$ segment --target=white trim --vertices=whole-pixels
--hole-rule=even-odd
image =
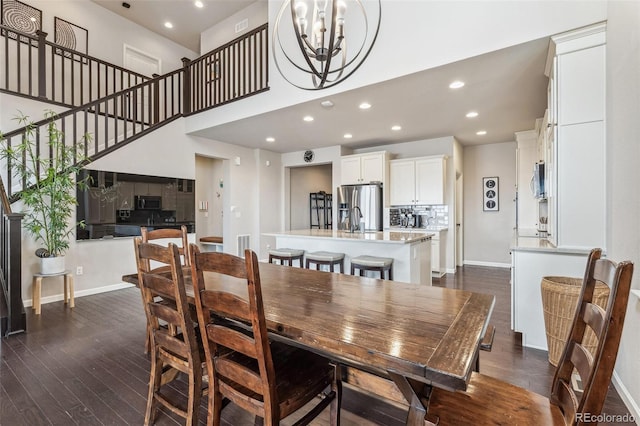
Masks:
[[[631,294],[632,294],[639,298],[640,300],[640,289],[631,289]]]
[[[495,267],[500,268],[511,268],[511,263],[488,262],[481,261],[464,260],[463,265],[478,266]]]
[[[123,68],[131,69],[128,63],[127,58],[127,51],[132,52],[143,57],[145,57],[156,62],[158,67],[158,74],[162,76],[162,62],[161,58],[152,55],[144,51],[123,42]],[[152,77],[151,75],[146,77]]]
[[[78,291],[74,291],[74,298],[92,295],[133,287],[133,284],[125,283],[120,283],[116,284],[110,285]],[[41,304],[51,303],[63,300],[63,294],[61,293],[59,294],[45,297],[41,299]],[[34,305],[32,299],[27,299],[23,302],[25,307],[30,307]]]
[[[635,419],[637,423],[640,418],[640,407],[633,398],[626,387],[625,387],[616,371],[614,369],[612,380],[614,386],[624,403],[627,408]]]
[[[446,271],[447,274],[455,274],[457,273],[457,269],[455,268],[447,268]]]

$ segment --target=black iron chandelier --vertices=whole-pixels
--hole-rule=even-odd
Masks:
[[[367,8],[362,0],[286,0],[280,10],[274,25],[272,45],[274,60],[278,70],[285,80],[299,88],[309,90],[317,90],[331,87],[345,80],[357,70],[369,54],[379,32],[381,13],[381,0],[365,0]],[[278,58],[287,60],[293,68],[284,63],[280,64]],[[288,20],[284,16],[288,8],[292,19]],[[295,34],[295,41],[289,36]]]

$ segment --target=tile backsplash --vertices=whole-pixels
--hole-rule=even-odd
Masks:
[[[418,215],[422,216],[422,227],[431,226],[440,226],[449,227],[449,205],[423,205],[421,206],[395,206],[391,209],[411,209]]]

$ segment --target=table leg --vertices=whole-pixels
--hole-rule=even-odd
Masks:
[[[74,308],[74,282],[73,275],[71,274],[66,274],[64,280],[64,293],[65,303],[69,302],[69,306],[70,308]],[[68,299],[67,296],[67,291],[69,292],[68,295]]]
[[[35,311],[36,316],[41,314],[41,291],[42,277],[34,277],[32,285],[32,306]]]
[[[425,384],[411,381],[402,375],[391,371],[387,372],[409,404],[409,411],[407,416],[406,425],[417,426],[423,426],[425,421],[426,412],[426,408],[418,395],[419,388],[424,388]]]

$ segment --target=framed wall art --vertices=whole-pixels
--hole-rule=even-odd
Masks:
[[[483,211],[499,211],[499,177],[483,177]]]
[[[56,16],[54,20],[55,38],[55,43],[66,48],[82,53],[87,54],[88,52],[88,31],[85,29]],[[71,57],[79,61],[80,58],[67,51],[64,51],[64,56]],[[63,50],[57,49],[56,54],[62,54]],[[85,58],[82,58],[84,63]]]
[[[36,36],[38,31],[42,28],[42,12],[38,9],[16,0],[1,0],[1,6],[0,23],[4,26],[9,27],[17,31],[31,35]],[[18,38],[18,34],[8,31],[8,36],[14,39]],[[30,43],[30,39],[21,35],[20,41],[26,43]],[[7,30],[3,28],[2,33],[5,36]]]

